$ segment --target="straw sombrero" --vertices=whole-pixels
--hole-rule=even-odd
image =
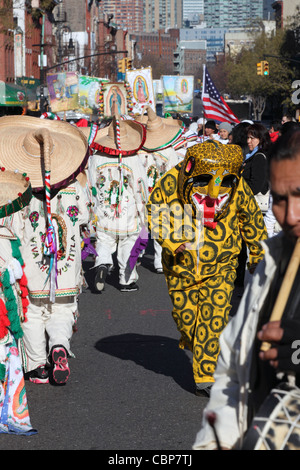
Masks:
[[[177,140],[184,131],[184,127],[182,122],[177,120],[161,118],[154,112],[150,106],[148,106],[147,109],[148,118],[147,123],[147,131],[146,140],[143,146],[143,150],[152,151],[163,149],[171,146],[173,142]],[[172,121],[177,121],[173,125]]]
[[[120,156],[118,155],[127,156],[134,155],[144,144],[146,137],[146,129],[144,125],[134,120],[122,120],[119,116],[115,115],[108,126],[98,130],[97,135],[91,147],[93,149],[110,155]]]
[[[179,119],[176,119],[171,116],[167,116],[167,117],[162,118],[164,122],[168,125],[175,126],[181,129],[185,129],[185,126],[183,121]]]
[[[184,127],[184,122],[178,119],[175,119],[171,116],[169,116],[165,118],[161,118],[164,123],[168,125],[175,126],[182,128]],[[147,125],[148,121],[148,115],[146,114],[138,114],[140,115],[135,115],[134,118],[136,121],[140,122],[145,125]]]
[[[22,173],[16,170],[14,171],[6,170],[3,166],[0,170],[0,218],[3,218],[17,212],[22,209],[28,205],[32,197],[32,189],[29,178],[26,173]]]
[[[45,153],[45,143],[43,139],[43,135],[47,134],[47,139],[48,151],[50,156],[51,182],[51,189],[57,189],[68,184],[72,180],[80,173],[85,166],[89,155],[87,139],[79,129],[64,121],[43,119],[29,116],[5,116],[0,118],[0,165],[12,171],[17,167],[21,173],[26,172],[30,178],[32,188],[36,191],[44,189]]]

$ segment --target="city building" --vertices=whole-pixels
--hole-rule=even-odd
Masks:
[[[160,78],[159,70],[163,69],[165,74],[172,74],[174,69],[173,56],[175,50],[176,50],[179,39],[179,29],[169,29],[168,31],[160,30],[158,32],[140,33],[133,33],[129,35],[129,42],[134,45],[134,51],[132,55],[135,67],[144,66],[151,66],[153,71],[154,78]],[[155,76],[157,73],[159,76]]]
[[[180,41],[193,41],[197,40],[206,42],[206,58],[207,62],[214,62],[217,54],[224,51],[224,41],[225,33],[229,30],[225,28],[206,28],[204,22],[201,26],[197,26],[193,28],[184,28],[180,29]]]
[[[225,33],[225,41],[224,39],[225,47],[225,54],[232,56],[234,56],[241,52],[242,49],[249,49],[253,48],[255,42],[255,38],[253,32],[245,30],[242,28],[235,31],[229,31]],[[269,36],[275,32],[276,28],[276,21],[263,21],[262,23],[265,34]]]
[[[195,40],[187,41],[181,40],[183,41],[179,41],[176,51],[174,53],[174,74],[179,75],[193,75],[195,79],[202,78],[202,74],[203,66],[206,62],[206,53],[207,49],[205,40]]]
[[[177,28],[181,28],[183,25],[183,0],[144,0],[144,32],[153,32],[161,30],[159,29]]]
[[[144,32],[144,14],[143,1],[139,0],[102,0],[100,5],[105,13],[110,16],[113,15],[113,22],[117,25],[118,29],[122,29],[131,32]]]
[[[199,24],[204,18],[204,0],[183,0],[183,20],[185,24],[192,24],[197,22]]]
[[[299,0],[281,0],[279,1],[275,1],[272,3],[272,7],[274,10],[275,17],[276,23],[278,28],[282,28],[286,26],[290,21],[296,13],[297,7],[299,8]]]
[[[220,28],[231,28],[238,27],[240,28],[248,26],[252,20],[259,19],[263,19],[263,12],[264,0],[205,0],[204,5],[204,20],[206,23],[207,27]]]

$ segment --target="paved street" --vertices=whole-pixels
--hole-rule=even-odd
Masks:
[[[89,287],[80,296],[80,314],[78,329],[73,338],[72,349],[77,358],[70,360],[71,375],[66,386],[36,385],[26,382],[26,387],[31,423],[39,432],[35,435],[26,437],[0,434],[0,450],[163,450],[190,451],[200,424],[203,409],[207,402],[207,398],[195,396],[190,353],[178,349],[179,334],[171,317],[171,307],[164,276],[152,272],[152,256],[150,252],[144,256],[140,269],[139,292],[121,293],[116,287],[117,272],[110,275],[104,294],[93,293]],[[92,261],[88,260],[84,265],[87,282],[93,283]]]

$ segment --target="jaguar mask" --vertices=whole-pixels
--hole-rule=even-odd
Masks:
[[[181,200],[185,204],[192,204],[194,210],[197,212],[201,211],[204,225],[210,228],[214,229],[231,200],[238,184],[243,157],[242,151],[239,146],[230,144],[222,144],[216,141],[209,140],[201,144],[197,144],[188,148],[185,158],[182,163],[179,175],[179,192]]]

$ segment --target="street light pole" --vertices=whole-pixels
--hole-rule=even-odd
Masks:
[[[48,71],[61,66],[62,65],[66,64],[83,59],[96,56],[104,55],[108,55],[113,54],[111,55],[122,54],[127,54],[128,52],[127,50],[121,51],[114,51],[112,50],[108,52],[102,52],[84,56],[71,59],[62,63],[59,63],[53,66],[49,67],[48,67],[44,70]]]
[[[45,107],[44,104],[45,100],[44,93],[44,69],[43,65],[44,59],[44,34],[45,18],[45,14],[43,11],[42,16],[42,25],[41,38],[40,59],[40,110],[42,115],[45,111]]]

